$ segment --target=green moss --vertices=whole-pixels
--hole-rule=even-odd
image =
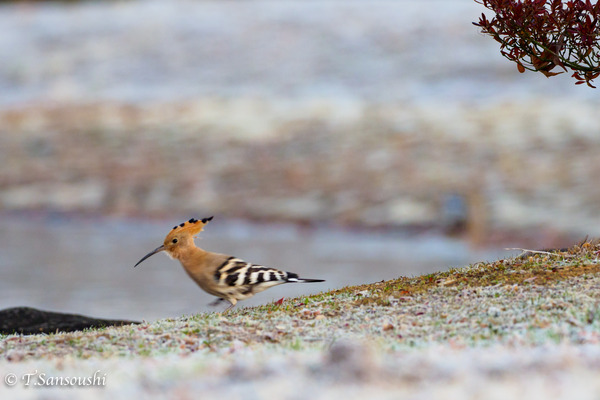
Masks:
[[[562,251],[555,251],[540,253],[526,253],[519,257],[487,263],[477,263],[461,269],[454,268],[444,272],[428,274],[413,278],[403,277],[394,280],[363,285],[347,287],[333,291],[332,294],[357,294],[364,291],[368,291],[374,294],[373,300],[362,299],[357,301],[357,305],[370,304],[375,303],[379,304],[386,301],[375,297],[381,294],[395,297],[408,296],[427,291],[434,287],[478,287],[498,285],[528,285],[534,282],[538,285],[572,277],[590,274],[596,274],[600,272],[600,265],[597,260],[600,247],[597,243],[586,242],[581,245]]]

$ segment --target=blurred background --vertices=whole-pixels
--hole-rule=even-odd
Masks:
[[[150,319],[205,311],[211,299],[191,282],[177,263],[156,255],[134,270],[132,265],[160,243],[173,225],[184,220],[216,215],[202,235],[201,247],[328,281],[324,284],[280,286],[254,297],[247,305],[344,286],[438,271],[518,253],[505,247],[563,247],[600,234],[600,120],[598,92],[563,75],[549,79],[533,73],[522,74],[499,54],[498,44],[471,25],[485,9],[471,0],[339,1],[239,1],[133,0],[81,2],[0,2],[0,308],[23,305],[111,318]]]

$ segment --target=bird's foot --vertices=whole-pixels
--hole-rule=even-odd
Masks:
[[[222,312],[221,314],[227,314],[229,311],[230,310],[235,306],[235,303],[233,303],[223,311]]]

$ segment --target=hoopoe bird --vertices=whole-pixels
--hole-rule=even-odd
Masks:
[[[233,256],[205,251],[195,245],[194,240],[206,224],[214,218],[212,216],[201,220],[191,219],[172,228],[165,238],[163,244],[144,256],[134,267],[138,265],[151,256],[164,251],[170,258],[179,260],[188,275],[206,292],[219,298],[212,305],[216,305],[225,300],[231,304],[224,312],[229,311],[238,301],[247,299],[255,294],[274,286],[286,283],[296,283],[325,282],[320,279],[301,279],[297,274],[246,262]]]

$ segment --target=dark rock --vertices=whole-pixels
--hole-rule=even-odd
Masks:
[[[69,314],[44,311],[28,307],[15,307],[6,309],[0,310],[0,334],[28,334],[49,333],[78,331],[88,328],[98,328],[110,326],[119,326],[131,324],[140,324],[135,321],[98,319],[75,314]]]

